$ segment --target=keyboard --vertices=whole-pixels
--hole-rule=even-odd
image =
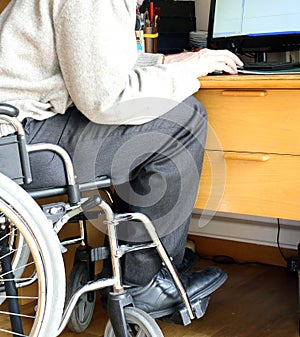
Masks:
[[[241,69],[248,70],[262,70],[260,71],[269,70],[269,71],[276,70],[286,70],[294,68],[300,67],[300,62],[245,62],[243,67],[241,67]]]

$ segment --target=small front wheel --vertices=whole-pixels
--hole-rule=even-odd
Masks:
[[[92,294],[86,293],[81,296],[76,305],[71,315],[70,319],[68,323],[68,328],[74,332],[79,333],[85,330],[89,325],[91,321],[93,315],[95,304],[96,295],[95,292]],[[85,262],[76,262],[73,267],[71,271],[68,279],[67,288],[67,303],[75,292],[82,286],[88,282],[88,271],[87,266]],[[89,297],[91,294],[91,300]]]
[[[134,337],[132,336],[141,337],[164,337],[159,327],[154,319],[148,314],[141,310],[137,308],[131,307],[124,308],[128,331],[128,337]],[[115,336],[110,319],[107,323],[104,334],[104,337],[115,337]]]

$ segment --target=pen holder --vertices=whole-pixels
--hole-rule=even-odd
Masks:
[[[158,36],[157,27],[145,27],[143,28],[144,34],[144,42],[145,52],[148,53],[157,53],[157,42]]]

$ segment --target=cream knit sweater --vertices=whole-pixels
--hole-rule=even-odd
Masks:
[[[179,102],[198,90],[199,82],[187,63],[161,64],[161,54],[138,54],[136,44],[134,31],[136,10],[136,0],[12,0],[8,6],[0,16],[0,101],[16,105],[20,111],[20,120],[28,116],[40,120],[48,118],[58,113],[63,113],[73,103],[86,117],[95,122],[106,124],[138,124],[146,122],[164,113],[171,107],[167,103],[165,107],[163,102]],[[163,104],[154,104],[155,109],[149,109],[154,98]],[[136,102],[133,109],[127,104],[122,108],[123,102]],[[6,125],[1,124],[0,132],[7,133]]]

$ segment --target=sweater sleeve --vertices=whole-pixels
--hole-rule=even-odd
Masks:
[[[149,109],[124,109],[114,108],[124,102],[152,98],[171,101],[178,103],[198,90],[200,83],[186,63],[164,65],[158,64],[160,55],[138,55],[134,31],[135,21],[135,0],[84,1],[80,0],[67,0],[55,24],[57,54],[62,75],[71,98],[78,109],[92,121],[105,124],[138,124],[143,123],[167,112],[170,106],[149,113]]]
[[[150,53],[145,53],[141,52],[143,53],[139,53],[137,61],[135,66],[137,67],[150,66],[159,65],[157,64],[162,64],[163,56],[163,54],[155,53],[156,54]]]

